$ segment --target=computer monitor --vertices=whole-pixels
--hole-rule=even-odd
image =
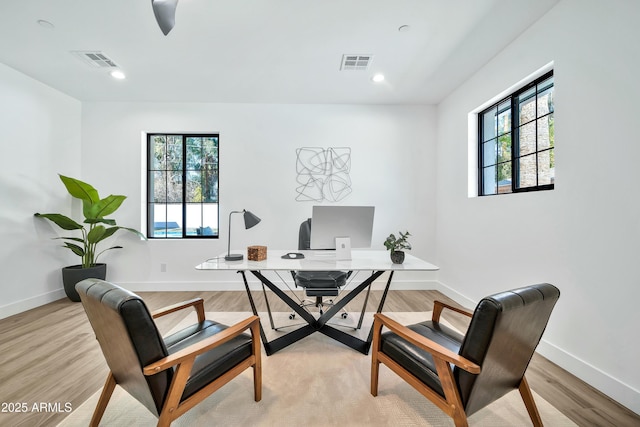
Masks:
[[[349,237],[350,239],[352,248],[367,248],[371,247],[374,214],[375,206],[313,206],[311,227],[310,246],[311,250],[330,249],[335,249],[335,237]]]

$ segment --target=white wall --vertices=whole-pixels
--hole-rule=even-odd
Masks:
[[[49,239],[57,230],[45,220],[34,218],[34,212],[57,212],[69,214],[72,208],[71,199],[56,174],[61,173],[76,176],[80,175],[80,138],[81,106],[80,102],[48,87],[0,63],[0,128],[2,136],[2,166],[0,170],[0,233],[2,237],[0,248],[0,319],[64,297],[60,266],[72,264],[75,258]]]
[[[640,38],[637,28],[640,5],[637,1],[592,1],[564,0],[444,101],[438,108],[437,263],[441,266],[440,280],[448,289],[449,294],[472,305],[485,295],[501,290],[538,282],[551,282],[560,288],[561,296],[539,349],[540,353],[640,414],[640,371],[634,368],[640,355],[637,329],[640,322],[640,274],[637,267],[640,254],[640,203],[637,186],[640,181],[640,142],[638,127],[640,112],[640,51],[635,45]],[[467,113],[550,61],[554,61],[556,88],[556,186],[554,191],[478,198],[467,198]]]
[[[144,160],[141,148],[143,132],[216,131],[220,133],[220,240],[166,241],[162,240],[138,241],[132,236],[121,235],[118,240],[126,249],[108,254],[109,278],[135,290],[218,289],[241,289],[242,283],[238,274],[195,271],[194,266],[226,251],[228,232],[228,214],[230,210],[249,209],[263,220],[253,229],[244,230],[239,216],[233,216],[232,246],[241,250],[254,243],[276,249],[296,249],[299,224],[310,215],[314,202],[296,202],[296,147],[351,147],[353,193],[339,203],[343,205],[376,205],[373,245],[383,250],[382,242],[389,233],[407,229],[413,234],[414,254],[432,260],[435,256],[435,107],[413,106],[294,105],[138,103],[84,103],[82,125],[83,155],[83,177],[103,192],[126,194],[128,198],[117,213],[118,224],[139,228],[145,200],[140,195],[145,184],[140,173]],[[434,280],[435,274],[408,275],[396,275],[397,281],[407,287],[424,285],[426,280]],[[166,272],[161,272],[160,264],[166,264]]]

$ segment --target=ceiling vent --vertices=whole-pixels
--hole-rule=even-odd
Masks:
[[[343,55],[340,70],[344,71],[348,70],[361,71],[367,70],[369,65],[373,59],[373,55],[358,55],[347,54]]]
[[[103,53],[98,51],[72,51],[71,53],[80,59],[84,62],[95,68],[118,68],[114,61],[112,60]]]

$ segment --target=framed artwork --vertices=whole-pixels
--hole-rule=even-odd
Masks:
[[[313,147],[305,147],[296,149],[296,180],[298,185],[296,189],[296,201],[312,201],[316,202],[327,201],[336,202],[342,200],[352,192],[350,175],[351,161],[351,149],[347,147],[331,147],[327,148]]]

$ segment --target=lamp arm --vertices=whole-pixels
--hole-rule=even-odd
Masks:
[[[228,223],[229,227],[228,238],[228,251],[227,255],[230,255],[230,246],[231,228],[231,215],[235,213],[243,213],[245,210],[241,211],[231,211],[229,215],[229,219]]]

